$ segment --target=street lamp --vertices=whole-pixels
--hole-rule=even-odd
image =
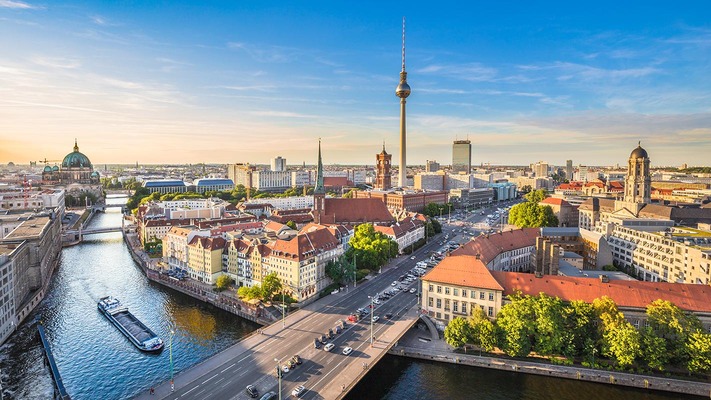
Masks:
[[[278,396],[279,400],[283,399],[282,398],[281,382],[282,374],[281,367],[277,358],[273,358],[276,363],[277,370],[278,384]]]
[[[374,302],[375,296],[368,296],[369,299],[370,297],[371,303],[371,307],[370,305],[371,310],[371,314],[370,325],[371,329],[370,336],[370,343],[371,347],[373,346],[373,342],[374,334],[373,336],[374,320],[373,322],[374,316]]]
[[[170,382],[171,386],[171,392],[175,391],[174,390],[174,381],[173,366],[172,347],[173,337],[176,331],[172,330],[170,331],[169,346],[169,350],[170,370],[171,378]]]
[[[357,286],[357,277],[356,273],[357,271],[357,267],[356,258],[357,254],[355,252],[353,253],[354,257],[353,261],[354,277],[354,290]]]

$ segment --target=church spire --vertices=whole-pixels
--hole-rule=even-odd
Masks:
[[[321,194],[325,193],[323,178],[323,168],[321,152],[321,141],[319,138],[318,153],[317,176],[316,186],[314,190],[314,194]]]
[[[75,137],[75,144],[73,150],[74,152],[78,152],[79,150],[77,142],[77,140]]]

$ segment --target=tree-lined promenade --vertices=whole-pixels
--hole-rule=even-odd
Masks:
[[[445,341],[453,347],[460,347],[472,344],[488,352],[499,350],[512,357],[525,357],[535,355],[549,358],[552,363],[571,365],[577,362],[586,367],[613,369],[634,372],[667,372],[703,374],[711,370],[711,334],[704,332],[700,320],[695,315],[685,312],[670,302],[659,299],[648,305],[646,311],[647,323],[638,329],[626,320],[613,300],[607,297],[597,298],[592,304],[581,301],[564,302],[558,298],[541,293],[537,296],[509,295],[510,302],[502,307],[495,319],[489,319],[481,308],[475,308],[469,318],[457,317],[450,322],[445,330]]]

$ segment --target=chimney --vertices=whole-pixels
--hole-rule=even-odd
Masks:
[[[480,260],[481,255],[479,254],[481,253],[477,253],[476,255],[476,259],[479,260]]]
[[[609,283],[609,277],[607,275],[603,274],[599,276],[600,281],[603,283]]]

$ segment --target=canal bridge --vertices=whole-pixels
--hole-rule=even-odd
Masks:
[[[151,396],[147,390],[138,398],[190,399],[249,398],[244,391],[247,384],[256,386],[260,395],[272,391],[286,398],[296,386],[304,385],[307,391],[300,397],[306,399],[341,399],[363,378],[370,368],[377,363],[418,320],[429,318],[419,313],[418,296],[404,289],[380,305],[370,303],[376,295],[392,287],[390,283],[406,270],[404,259],[400,264],[366,283],[326,297],[258,331],[226,350],[187,370],[175,375],[173,382],[167,381],[156,387],[155,396]],[[326,333],[360,307],[367,308],[371,304],[375,307],[373,315],[379,317],[372,322],[369,315],[355,323],[348,323],[342,333],[329,340],[335,347],[330,351],[314,347],[314,339]],[[298,354],[304,362],[278,379],[275,372],[278,365],[284,365],[293,356]],[[343,354],[347,346],[353,350],[350,354]],[[430,334],[437,337],[436,331]]]

